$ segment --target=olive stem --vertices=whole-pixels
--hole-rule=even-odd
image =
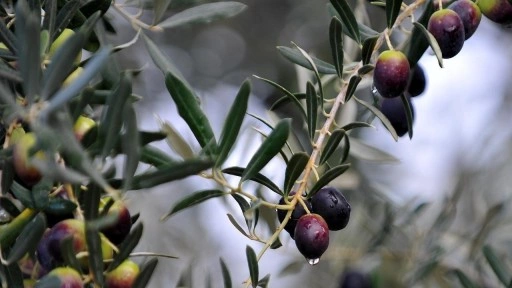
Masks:
[[[163,32],[163,28],[159,27],[160,26],[149,25],[143,22],[136,18],[136,16],[130,14],[123,9],[120,4],[113,3],[112,7],[123,17],[130,22],[134,30],[139,30],[139,28],[145,29],[151,31]]]

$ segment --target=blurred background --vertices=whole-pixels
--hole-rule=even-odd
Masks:
[[[309,266],[286,233],[281,236],[283,247],[267,252],[260,263],[260,276],[271,273],[270,287],[339,287],[342,276],[369,278],[380,287],[458,287],[450,269],[460,269],[488,287],[499,287],[480,251],[482,244],[492,244],[504,261],[512,252],[512,238],[508,233],[512,221],[509,207],[512,194],[512,130],[510,126],[512,119],[512,31],[482,18],[481,25],[457,57],[445,61],[445,67],[441,69],[431,51],[427,50],[420,62],[427,76],[427,90],[412,100],[415,110],[414,135],[411,141],[406,135],[395,142],[377,118],[372,124],[376,126],[351,135],[354,139],[351,156],[352,170],[330,184],[341,189],[352,205],[351,223],[343,231],[331,234],[331,244],[318,265]],[[330,18],[325,1],[291,0],[240,0],[249,7],[237,17],[212,23],[181,27],[149,35],[165,52],[195,88],[218,136],[221,130],[224,118],[243,80],[249,77],[254,87],[249,111],[266,119],[277,119],[266,110],[282,94],[251,75],[257,75],[273,80],[293,92],[305,90],[305,83],[312,75],[303,69],[295,67],[278,53],[276,46],[291,46],[291,40],[315,57],[331,62],[328,32]],[[159,220],[177,200],[191,192],[214,187],[211,182],[196,176],[146,191],[133,192],[127,196],[132,213],[140,212],[145,232],[138,250],[173,255],[181,259],[161,259],[150,287],[222,287],[219,257],[223,258],[231,272],[235,288],[249,276],[244,248],[249,244],[257,251],[263,246],[244,237],[228,221],[227,213],[233,214],[239,223],[243,223],[243,217],[233,199],[212,200],[178,214],[165,221]],[[144,69],[136,79],[134,93],[143,96],[137,110],[139,124],[147,130],[158,129],[159,118],[170,122],[198,152],[199,148],[184,122],[180,119],[164,85],[162,74],[152,63],[141,41],[118,54],[123,67]],[[266,127],[248,116],[240,138],[227,165],[246,165],[262,137],[255,131]],[[385,27],[385,11],[362,1],[350,3],[367,9],[358,9],[356,15],[370,21],[375,30],[380,31]],[[111,9],[108,13],[119,33],[110,39],[117,45],[129,41],[136,33]],[[262,172],[277,183],[283,182],[284,163],[275,158]],[[259,224],[260,234],[269,236],[277,223],[274,211],[262,211],[262,218],[269,224]],[[340,116],[352,119],[367,119],[366,111],[349,103]],[[168,10],[169,15],[206,1],[175,1]],[[359,97],[371,97],[371,87],[367,82],[356,92]],[[277,203],[279,196],[261,188],[261,196]],[[294,118],[294,112],[285,107],[276,114]],[[151,12],[146,12],[140,19],[151,22]],[[257,191],[258,187],[249,183],[244,187],[249,191]],[[352,40],[345,40],[345,51],[351,51]],[[174,153],[165,142],[158,147]]]

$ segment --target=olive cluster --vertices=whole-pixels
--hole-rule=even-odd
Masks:
[[[471,37],[477,29],[480,23],[482,14],[492,21],[504,25],[512,25],[512,4],[507,0],[478,0],[476,3],[470,0],[456,0],[444,8],[438,3],[432,4],[439,9],[430,16],[427,28],[438,43],[442,58],[447,59],[454,57],[461,51],[465,41]],[[426,85],[426,79],[423,69],[417,64],[411,68],[407,57],[402,51],[392,50],[386,50],[379,55],[375,64],[373,83],[376,90],[383,98],[380,108],[381,112],[387,117],[399,137],[405,135],[409,129],[407,123],[404,102],[398,97],[403,95],[409,99],[423,93]],[[414,120],[414,108],[408,100],[412,114]]]
[[[68,211],[64,213],[52,213],[56,211],[44,211],[48,227],[38,244],[35,253],[35,259],[28,257],[21,259],[19,263],[20,267],[26,274],[25,284],[29,287],[33,285],[46,285],[57,279],[60,284],[52,287],[85,287],[81,272],[86,273],[89,268],[84,220],[76,216],[76,211]],[[47,155],[42,151],[31,151],[37,148],[37,137],[33,132],[25,131],[24,125],[20,125],[10,133],[9,144],[13,146],[13,163],[16,181],[28,189],[42,181],[42,175],[38,168],[32,162],[47,159],[58,158],[58,155]],[[100,229],[100,233],[102,257],[106,263],[113,258],[117,246],[122,243],[130,232],[134,220],[123,200],[115,200],[110,197],[105,197],[101,199],[98,212],[112,218],[112,221],[106,224]],[[138,264],[130,260],[126,260],[117,267],[110,271],[105,270],[105,285],[109,288],[131,288],[139,272]],[[83,142],[88,133],[93,131],[96,123],[93,119],[80,115],[73,126],[76,139]],[[77,257],[82,271],[78,272],[72,268],[66,266],[62,248],[64,241],[70,241],[74,253]],[[75,194],[71,185],[59,185],[51,190],[54,198],[60,198],[68,202]]]
[[[295,241],[297,247],[300,253],[309,260],[311,264],[315,264],[323,253],[327,250],[329,243],[329,230],[333,231],[337,231],[346,227],[350,219],[351,207],[342,193],[334,187],[323,187],[309,199],[304,199],[305,204],[310,213],[307,212],[302,205],[297,204],[284,228]],[[287,212],[286,210],[277,210],[278,220],[282,223],[285,219]],[[279,204],[285,204],[285,199],[281,197]],[[291,192],[289,196],[293,196],[296,192]]]

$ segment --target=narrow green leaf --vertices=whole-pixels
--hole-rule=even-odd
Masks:
[[[209,3],[196,6],[185,10],[175,14],[174,15],[158,24],[159,27],[166,28],[172,28],[186,24],[197,23],[207,23],[218,20],[232,17],[244,11],[247,7],[245,4],[232,1],[222,1],[224,2]]]
[[[360,128],[375,127],[370,124],[365,122],[359,122],[355,121],[357,122],[352,122],[343,126],[344,127],[340,128],[348,132],[349,131],[356,128]]]
[[[74,237],[71,234],[60,241],[60,251],[65,264],[69,266],[77,271],[82,272],[81,265],[80,261],[77,259],[73,246]]]
[[[37,209],[43,209],[48,206],[49,201],[49,197],[48,197],[53,187],[53,181],[45,178],[44,178],[38,182],[33,188],[32,186],[32,198]]]
[[[144,146],[153,142],[154,142],[166,139],[166,134],[160,131],[139,131],[140,145],[143,146]]]
[[[227,215],[229,220],[231,223],[241,234],[250,239],[250,237],[247,232],[245,232],[243,228],[239,225],[235,218],[230,214],[228,213]]]
[[[151,39],[144,34],[141,35],[145,41],[146,46],[149,53],[153,61],[162,72],[163,72],[164,76],[170,73],[175,77],[179,78],[188,89],[190,91],[192,91],[190,84],[186,80],[181,73],[176,67],[160,49]]]
[[[362,61],[363,65],[369,64],[371,61],[371,57],[375,48],[375,46],[379,37],[380,36],[375,36],[367,39],[363,41],[362,50]]]
[[[258,262],[256,254],[253,249],[249,246],[246,246],[246,253],[248,264],[250,274],[251,282],[253,288],[257,287],[258,282],[259,274]]]
[[[380,33],[367,26],[363,24],[358,22],[357,25],[359,32],[361,40],[363,41],[369,38],[379,36]],[[337,17],[338,19],[342,19],[340,15],[331,3],[327,4],[328,11],[332,18],[333,17]],[[355,37],[346,30],[348,29],[343,29],[343,32],[352,39],[357,41]],[[345,25],[343,21],[342,23],[344,25]]]
[[[318,70],[312,58],[301,48],[295,44],[293,43],[294,45],[308,62],[312,68],[314,72],[318,85],[319,96],[320,98],[319,100],[321,109],[323,110],[324,96],[321,78],[319,74]]]
[[[357,43],[361,43],[360,33],[359,31],[358,24],[352,10],[348,4],[345,0],[330,0],[331,3],[340,16],[342,22],[347,30],[347,33],[352,36],[352,37]]]
[[[478,286],[471,280],[459,269],[455,269],[454,272],[458,279],[461,285],[465,288],[477,288]]]
[[[179,115],[184,119],[195,136],[201,147],[205,147],[210,141],[214,141],[215,137],[214,135],[208,119],[201,109],[194,94],[188,89],[187,85],[174,75],[166,72],[165,79],[166,86],[177,107]]]
[[[403,106],[405,111],[408,129],[408,134],[410,139],[412,139],[413,135],[413,121],[414,121],[413,109],[408,97],[404,94],[402,94],[400,95],[402,102]]]
[[[249,180],[254,181],[266,187],[280,195],[283,195],[283,193],[279,187],[269,179],[265,176],[257,172],[254,176],[247,180]],[[238,176],[242,176],[243,174],[245,169],[242,167],[230,167],[222,170],[223,173]]]
[[[213,162],[211,160],[195,159],[192,159],[181,162],[163,165],[157,168],[158,170],[135,176],[133,182],[133,187],[130,188],[135,190],[149,188],[172,181],[185,178],[186,177],[197,174],[213,166]]]
[[[189,159],[194,157],[194,153],[192,149],[189,144],[185,141],[178,131],[173,127],[171,123],[167,122],[162,122],[160,126],[161,131],[166,134],[166,139],[169,147],[182,157],[184,159]]]
[[[81,183],[87,180],[87,177],[79,172],[71,168],[65,167],[52,160],[48,159],[42,160],[36,158],[32,160],[32,165],[38,169],[44,177],[58,181],[64,182],[75,183]]]
[[[426,39],[418,27],[414,27],[411,35],[408,41],[407,57],[409,61],[411,68],[416,66],[417,63],[427,49],[429,45]],[[418,21],[420,23],[424,26],[426,26],[433,12],[438,8],[434,5],[432,0],[427,0],[424,4],[425,9],[424,10]]]
[[[341,164],[345,162],[348,158],[350,150],[351,152],[350,145],[350,137],[347,136],[349,135],[345,135],[344,140],[344,144],[342,147],[342,155],[341,159],[339,163]]]
[[[102,253],[101,240],[100,235],[98,231],[93,229],[88,229],[88,225],[86,220],[86,226],[85,233],[87,246],[87,250],[89,254],[88,259],[89,267],[93,275],[94,282],[100,287],[104,287],[103,262]]]
[[[160,22],[162,18],[165,14],[172,0],[160,0],[156,1],[153,1],[153,14],[154,12],[153,24],[156,24]]]
[[[140,161],[154,166],[157,167],[166,165],[174,163],[176,163],[175,159],[173,159],[170,157],[164,152],[154,147],[146,145],[147,146],[142,147],[141,150]]]
[[[313,70],[313,68],[309,62],[305,59],[297,49],[291,48],[284,46],[278,46],[277,48],[281,55],[282,55],[287,59],[293,63],[303,67],[310,70]],[[313,60],[319,72],[323,74],[337,74],[337,70],[336,70],[335,66],[322,60],[312,57]]]
[[[270,249],[277,249],[283,246],[279,238],[279,237],[271,244]]]
[[[55,25],[57,18],[57,1],[46,1],[45,4],[44,8],[45,14],[43,21],[42,28],[47,31],[48,31],[50,38],[55,30]]]
[[[141,270],[134,283],[132,288],[145,288],[151,279],[153,273],[158,263],[158,258],[153,258],[147,262],[141,269]]]
[[[15,263],[12,264],[7,266],[5,266],[1,268],[5,268],[6,279],[7,285],[4,287],[23,287],[24,285],[23,281],[24,275],[21,270],[19,266]]]
[[[224,284],[224,288],[231,288],[232,286],[232,282],[229,270],[226,265],[223,259],[221,258],[219,258],[221,268]]]
[[[84,193],[84,201],[83,210],[84,218],[87,220],[93,220],[97,218],[99,214],[99,206],[101,195],[101,189],[96,185],[89,185],[87,193]]]
[[[362,77],[363,76],[374,70],[375,67],[372,65],[370,64],[366,64],[368,65],[365,65],[358,69],[358,75]]]
[[[355,75],[350,78],[345,97],[345,102],[347,102],[351,99],[354,94],[356,90],[358,85],[362,79],[362,77],[358,75]]]
[[[342,164],[337,166],[336,166],[326,171],[314,185],[310,190],[307,196],[309,198],[310,198],[323,187],[327,185],[333,180],[344,173],[346,171],[350,168],[350,164]]]
[[[216,166],[219,167],[222,165],[228,156],[235,142],[238,135],[247,110],[249,96],[251,91],[251,86],[249,80],[245,80],[242,85],[238,93],[224,122],[225,123],[219,141],[219,150],[218,155],[216,161]]]
[[[285,178],[283,188],[284,186],[284,195],[288,195],[288,194],[294,185],[299,176],[301,175],[310,159],[308,153],[300,152],[293,155],[287,165],[285,173]]]
[[[246,201],[245,197],[242,196],[237,194],[231,194],[231,195],[235,200],[240,207],[243,215],[244,215],[245,221],[249,230],[251,229],[253,222],[253,218],[255,217],[247,217],[247,216],[246,212],[252,209],[251,205]],[[250,216],[253,216],[254,215],[250,212],[249,211]]]
[[[489,245],[484,245],[482,249],[484,255],[487,261],[491,267],[495,274],[499,280],[504,286],[508,286],[511,280],[511,276],[505,265],[499,258],[494,249]]]
[[[238,194],[231,194],[231,195],[239,205],[241,209],[242,213],[244,213],[249,209],[251,208],[250,204],[248,203],[244,197]]]
[[[107,100],[107,105],[106,109],[103,109],[99,128],[98,135],[102,144],[102,157],[104,158],[110,154],[120,137],[120,132],[123,126],[123,117],[120,117],[123,113],[124,108],[129,96],[132,91],[132,75],[128,72],[121,72],[120,79],[115,89]]]
[[[21,185],[18,182],[14,181],[11,186],[10,190],[16,198],[17,199],[26,207],[31,208],[35,208],[37,204],[35,202],[33,197],[32,196],[32,192]]]
[[[271,111],[277,110],[285,104],[289,102],[290,102],[290,98],[287,96],[283,96],[274,102],[269,109]],[[291,93],[299,100],[307,99],[306,98],[306,93]]]
[[[242,175],[239,183],[252,178],[276,155],[280,152],[283,146],[287,140],[290,132],[291,120],[289,119],[283,119],[278,123],[274,129],[261,145],[252,157]]]
[[[280,85],[268,79],[254,75],[254,77],[263,81],[271,85],[279,90],[283,93],[285,94],[285,96],[289,98],[292,102],[299,110],[306,120],[307,116],[306,111],[305,112],[304,108],[300,102],[295,96],[295,95],[290,92],[286,89]]]
[[[86,35],[83,33],[75,33],[68,38],[56,51],[52,57],[52,61],[44,72],[43,77],[43,86],[41,92],[41,99],[49,99],[61,86],[63,82],[76,67],[75,61],[78,55],[81,51],[86,42]]]
[[[0,78],[4,78],[6,80],[15,82],[20,83],[24,80],[23,79],[20,72],[11,68],[11,67],[5,64],[4,62],[0,61]],[[3,55],[0,54],[1,59]]]
[[[257,286],[263,288],[267,288],[268,286],[268,285],[270,278],[270,274],[268,274],[266,275],[258,281],[258,282]]]
[[[423,35],[434,52],[437,58],[440,67],[443,68],[443,62],[442,53],[438,43],[434,36],[420,23],[418,22],[413,22],[413,24]]]
[[[327,140],[327,141],[321,154],[319,163],[324,164],[335,151],[339,145],[345,134],[346,133],[344,129],[337,129],[333,131]]]
[[[138,244],[142,236],[143,230],[143,224],[139,223],[134,227],[132,229],[125,239],[119,246],[119,251],[114,257],[112,261],[107,268],[107,272],[115,269],[116,268],[129,257],[130,254]]]
[[[397,158],[383,151],[372,146],[368,145],[364,143],[360,140],[356,138],[351,138],[350,141],[351,145],[350,154],[353,156],[362,160],[379,162],[382,163],[396,163],[401,162]]]
[[[6,197],[4,196],[0,196],[0,207],[6,211],[11,217],[15,217],[19,215],[21,211],[20,210],[14,203],[10,196]],[[9,190],[4,190],[7,191]]]
[[[397,17],[399,15],[402,3],[402,0],[386,0],[386,10],[387,26],[390,30],[393,27]]]
[[[15,31],[19,41],[21,41],[21,45],[19,45],[20,53],[18,58],[21,75],[23,79],[23,87],[25,99],[31,104],[39,93],[40,85],[41,64],[39,49],[34,49],[34,47],[40,47],[40,17],[39,15],[28,10],[29,8],[25,1],[18,1],[16,12],[16,31]]]
[[[332,55],[334,63],[338,76],[341,79],[343,76],[343,63],[344,57],[343,44],[342,23],[336,17],[332,17],[329,28],[329,37]]]
[[[5,21],[0,21],[0,39],[5,45],[8,49],[11,52],[15,55],[18,55],[18,48],[17,50],[18,44],[18,40],[15,34],[8,28],[4,22]]]
[[[71,0],[66,2],[63,6],[58,9],[58,13],[55,22],[55,28],[50,30],[52,33],[50,34],[52,40],[56,39],[58,33],[65,29],[78,11],[81,5],[81,0]],[[57,1],[48,1],[51,2],[59,2]],[[46,21],[46,16],[45,19]]]
[[[180,211],[185,209],[199,204],[209,199],[226,195],[225,191],[214,189],[210,190],[205,190],[197,192],[186,197],[177,202],[171,210],[161,218],[164,220]]]
[[[372,112],[373,114],[381,120],[383,124],[390,133],[395,141],[398,141],[398,136],[395,130],[390,122],[384,114],[377,108],[371,104],[363,100],[359,99],[356,97],[354,97],[355,100],[362,105]]]
[[[82,89],[89,84],[90,80],[97,76],[100,71],[108,61],[107,60],[110,55],[111,50],[109,46],[105,47],[102,47],[98,52],[94,54],[84,67],[84,69],[80,75],[68,86],[56,92],[49,103],[40,113],[40,118],[43,119],[47,118],[49,114],[56,110],[66,103],[74,97],[77,96]]]
[[[1,195],[6,195],[8,190],[9,192],[14,181],[15,171],[14,172],[13,160],[12,158],[8,159],[4,162],[4,166],[2,168],[2,177],[0,186],[2,190],[1,191]]]
[[[262,123],[268,127],[272,130],[275,128],[269,123],[269,122],[258,116],[251,113],[246,113],[250,116],[254,118]],[[293,153],[293,152],[288,142],[286,142],[286,146],[290,152],[292,155]],[[281,153],[281,155],[287,164],[288,161],[286,156],[285,153]],[[305,99],[305,96],[304,97]]]
[[[138,166],[140,158],[140,136],[137,125],[136,114],[133,107],[130,103],[126,103],[124,111],[124,120],[125,132],[122,136],[122,143],[123,151],[126,155],[126,159],[124,167],[124,177],[123,189],[124,191],[128,190],[131,185],[133,178]]]
[[[315,136],[317,122],[318,104],[317,94],[315,89],[312,83],[308,81],[307,83],[306,92],[306,103],[307,111],[308,129],[309,135],[311,140],[313,140]]]
[[[45,215],[39,212],[27,225],[25,225],[18,237],[18,241],[16,241],[10,250],[8,256],[5,260],[5,264],[9,265],[16,262],[26,255],[27,252],[35,248],[42,237],[46,229],[47,225]]]

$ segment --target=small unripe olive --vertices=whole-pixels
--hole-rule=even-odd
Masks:
[[[494,22],[505,25],[512,24],[512,3],[507,0],[477,0],[477,4],[483,14],[489,19]]]
[[[73,35],[76,33],[72,30],[73,29],[65,28],[53,42],[50,46],[48,54],[48,57],[51,59],[57,51],[64,43],[67,40]],[[81,50],[75,59],[74,62],[76,64],[80,63],[82,55]]]
[[[16,174],[25,184],[29,185],[33,185],[40,181],[42,176],[39,170],[34,166],[30,164],[30,151],[36,144],[36,139],[35,134],[30,132],[18,136],[18,138],[15,142],[13,152],[13,161],[14,167]],[[40,159],[45,159],[45,154],[41,151],[35,153],[32,157]]]
[[[128,288],[132,287],[136,279],[139,274],[139,266],[134,262],[130,260],[125,260],[117,267],[111,271],[106,274],[105,279],[106,288]]]

